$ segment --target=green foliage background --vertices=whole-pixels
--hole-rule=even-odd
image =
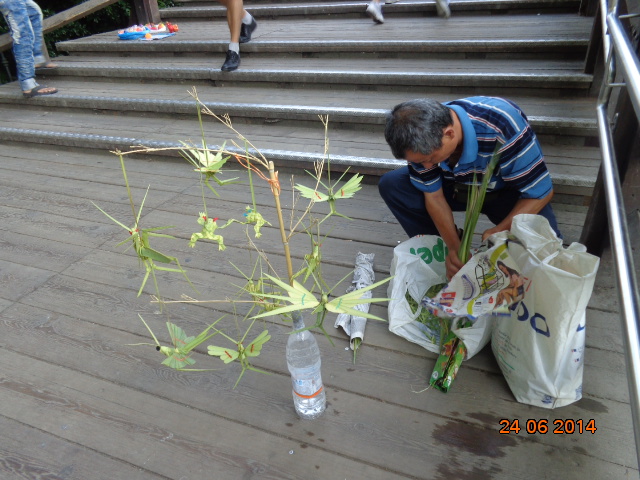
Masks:
[[[48,34],[44,37],[50,56],[54,57],[60,54],[56,49],[55,44],[61,41],[75,39],[130,26],[133,22],[131,12],[133,3],[129,0],[122,0],[116,3],[77,21],[64,26]],[[84,2],[86,0],[36,0],[43,12],[45,18],[68,9]],[[3,54],[8,63],[11,74],[15,77],[15,65],[11,51],[5,51]],[[159,9],[175,6],[174,0],[158,0]],[[0,34],[8,32],[8,28],[4,19],[0,14]],[[6,83],[8,79],[6,70],[3,66],[0,70],[0,83]]]

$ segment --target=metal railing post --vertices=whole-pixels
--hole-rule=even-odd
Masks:
[[[603,41],[605,48],[605,76],[598,99],[597,112],[598,129],[602,156],[602,175],[605,193],[613,258],[619,290],[622,328],[624,338],[628,383],[638,465],[640,465],[640,332],[638,322],[640,318],[639,296],[623,199],[607,108],[615,81],[616,67],[621,69],[636,115],[640,118],[640,65],[617,16],[617,1],[614,0],[612,9],[602,8],[602,14],[606,19]]]

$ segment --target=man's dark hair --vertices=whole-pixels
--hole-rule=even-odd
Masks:
[[[385,138],[395,158],[403,160],[405,153],[409,150],[428,155],[442,147],[443,130],[453,124],[453,119],[449,108],[434,100],[425,98],[412,100],[398,104],[386,115]]]

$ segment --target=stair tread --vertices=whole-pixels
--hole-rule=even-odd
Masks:
[[[575,14],[562,14],[544,15],[557,26],[551,34],[539,27],[539,15],[524,15],[517,17],[508,17],[509,28],[505,28],[505,17],[472,17],[464,16],[447,19],[432,19],[416,16],[394,18],[381,25],[374,24],[364,14],[364,3],[362,19],[344,18],[289,20],[260,19],[257,15],[258,27],[252,36],[252,41],[244,46],[267,41],[282,41],[321,44],[333,41],[352,41],[364,43],[382,43],[401,41],[412,42],[443,42],[450,41],[467,42],[471,45],[491,41],[524,41],[528,40],[588,42],[593,19]],[[225,18],[210,20],[178,21],[180,31],[174,36],[155,41],[133,40],[120,40],[115,32],[108,32],[80,39],[61,42],[60,45],[101,43],[105,41],[121,45],[152,44],[160,46],[171,42],[216,41],[229,41],[229,35]]]
[[[520,0],[454,0],[450,5],[451,10],[456,13],[504,11],[536,9],[550,10],[571,8],[577,10],[579,4],[579,0],[540,0],[536,1]],[[299,15],[349,13],[361,11],[368,2],[340,1],[332,1],[330,2],[285,2],[271,3],[259,2],[251,6],[252,10],[264,12],[273,15]],[[163,9],[164,19],[177,15],[201,14],[205,12],[212,14],[225,15],[223,7],[208,3],[204,5],[188,5]],[[435,2],[427,0],[404,0],[392,5],[385,5],[385,10],[406,13],[418,11],[436,15]]]
[[[584,57],[594,19],[562,10],[578,6],[578,1],[472,0],[451,2],[455,14],[447,20],[437,17],[433,0],[403,0],[383,7],[389,19],[384,25],[376,25],[363,13],[367,2],[262,2],[246,6],[260,22],[251,42],[241,45],[242,65],[236,72],[219,71],[230,36],[223,8],[216,1],[199,7],[178,7],[161,11],[163,18],[179,23],[179,34],[157,41],[121,41],[114,31],[57,44],[71,55],[57,58],[59,69],[38,72],[40,78],[60,89],[60,94],[31,100],[26,108],[15,84],[0,87],[0,103],[5,114],[0,121],[1,140],[98,149],[128,148],[132,145],[177,146],[179,140],[201,141],[190,89],[196,84],[201,100],[233,117],[235,126],[267,155],[295,168],[310,167],[310,162],[323,156],[324,130],[316,115],[329,113],[331,157],[342,166],[350,163],[373,176],[404,163],[392,158],[383,134],[384,113],[406,99],[428,96],[440,101],[477,95],[504,96],[521,105],[539,135],[553,179],[567,195],[589,196],[600,165],[600,153],[588,137],[595,138],[595,100],[588,94],[594,77],[584,73]],[[206,131],[210,144],[220,144],[233,136],[225,126],[207,118]]]
[[[512,76],[537,75],[541,77],[558,76],[570,77],[579,81],[590,82],[593,76],[582,73],[583,62],[574,60],[478,59],[438,59],[428,60],[387,58],[383,59],[355,58],[309,58],[256,55],[244,55],[241,48],[241,67],[238,71],[229,73],[227,78],[231,79],[244,71],[252,70],[277,71],[341,72],[351,74],[384,74],[402,77],[418,74],[423,76],[452,75],[464,76],[481,74],[490,75],[496,78],[507,78]],[[178,68],[198,71],[219,70],[218,64],[223,55],[214,53],[206,57],[164,57],[160,60],[135,57],[120,57],[116,55],[107,55],[98,57],[88,56],[77,56],[61,57],[55,60],[60,68],[45,72],[49,75],[55,75],[72,69],[98,67],[107,70],[126,69],[131,71],[140,70],[155,71],[159,72]]]
[[[430,92],[427,88],[419,96],[403,91],[358,91],[356,96],[352,90],[328,90],[320,88],[294,89],[263,86],[237,86],[232,83],[217,87],[201,87],[197,89],[199,98],[206,103],[217,102],[247,109],[255,108],[279,110],[296,109],[328,109],[360,111],[360,115],[377,115],[408,99],[426,96],[442,102],[477,95],[471,91],[458,90],[454,93]],[[60,94],[40,99],[48,105],[63,105],[76,98],[118,99],[125,103],[142,102],[161,103],[169,110],[179,104],[196,105],[190,93],[191,87],[175,84],[163,84],[161,88],[145,84],[98,81],[87,83],[71,77],[58,77],[55,82]],[[544,98],[522,94],[508,97],[526,112],[532,124],[553,121],[591,126],[595,127],[595,113],[592,99],[587,97],[553,98]],[[0,86],[0,101],[16,100],[22,102],[22,97],[13,84]]]
[[[0,120],[0,138],[9,131],[28,130],[77,136],[82,145],[93,137],[121,139],[133,142],[118,148],[150,142],[167,142],[176,144],[180,141],[192,142],[196,144],[200,143],[200,129],[196,118],[170,122],[156,116],[134,115],[126,112],[118,115],[87,112],[73,112],[44,108],[29,108],[8,105],[3,109],[6,113]],[[294,152],[298,155],[322,156],[324,144],[324,130],[319,120],[316,125],[279,123],[241,124],[235,125],[258,149],[267,151]],[[549,169],[555,181],[565,184],[581,186],[592,186],[599,166],[599,151],[593,147],[565,146],[546,143],[540,139]],[[329,124],[330,153],[332,158],[341,156],[365,159],[376,159],[400,165],[392,158],[381,129],[353,131],[332,128]],[[204,117],[206,136],[209,145],[219,145],[234,138],[233,133],[226,127],[213,119]]]

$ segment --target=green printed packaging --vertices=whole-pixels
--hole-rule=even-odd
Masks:
[[[457,374],[466,354],[466,348],[463,341],[456,336],[453,332],[449,332],[444,338],[440,354],[436,361],[435,366],[430,378],[430,384],[439,390],[446,393],[450,389],[451,385]]]

